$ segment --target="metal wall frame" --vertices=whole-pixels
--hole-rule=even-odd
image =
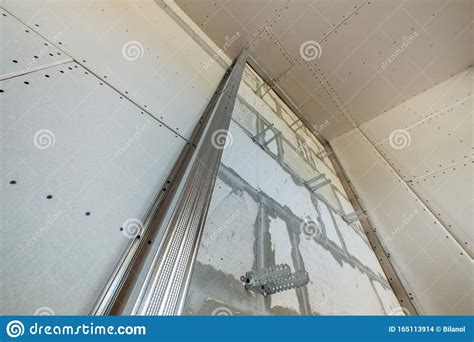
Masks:
[[[414,315],[418,314],[416,309],[411,302],[412,298],[406,290],[397,274],[388,257],[385,253],[380,241],[366,214],[367,213],[363,208],[356,195],[354,190],[337,157],[328,143],[325,147],[328,151],[331,151],[329,158],[333,165],[351,204],[356,212],[359,212],[365,214],[359,220],[362,226],[372,248],[390,284],[394,293],[403,309],[404,314]]]
[[[202,230],[205,222],[214,184],[222,153],[222,149],[215,140],[223,136],[215,136],[214,132],[226,132],[230,122],[237,92],[248,53],[245,49],[226,72],[187,144],[179,156],[166,181],[147,214],[142,228],[135,239],[130,242],[91,311],[90,315],[109,315],[119,306],[119,297],[126,296],[127,289],[136,285],[136,280],[129,274],[139,267],[147,252],[145,247],[150,236],[156,236],[160,231],[164,231],[158,250],[138,300],[146,300],[148,292],[154,293],[155,287],[160,288],[158,283],[152,282],[151,274],[159,275],[162,270],[159,265],[163,263],[180,272],[159,281],[167,281],[166,288],[174,293],[172,298],[167,297],[159,306],[154,300],[152,309],[144,303],[137,304],[133,314],[179,314],[183,304]],[[179,256],[174,253],[177,247]],[[195,205],[199,202],[199,208]]]
[[[216,132],[227,132],[230,122],[244,68],[248,58],[250,65],[265,82],[269,81],[266,73],[245,49],[226,73],[187,145],[179,157],[165,185],[148,214],[138,238],[131,242],[91,312],[96,315],[105,315],[111,312],[122,289],[128,280],[129,273],[141,252],[151,231],[164,230],[162,239],[132,311],[132,315],[179,315],[183,307],[207,214],[223,150],[216,142]],[[363,218],[361,223],[372,247],[401,305],[411,314],[417,313],[411,302],[408,294],[383,250],[367,218]],[[356,210],[363,210],[341,166],[327,140],[316,133],[306,117],[279,88],[273,90],[294,112],[325,148],[330,160],[334,167],[352,204]]]
[[[248,62],[254,70],[273,90],[281,99],[294,113],[324,147],[325,151],[341,182],[350,202],[356,211],[366,212],[362,207],[348,178],[328,141],[322,135],[317,133],[307,117],[294,103],[278,85],[274,83],[267,73],[251,55]],[[380,242],[368,218],[364,217],[360,221],[365,233],[374,252],[400,304],[403,308],[404,314],[416,315],[418,314],[416,309],[413,305],[411,300],[412,298],[406,290],[386,254],[385,254]]]
[[[203,136],[200,140],[178,192],[179,196],[175,205],[170,219],[165,229],[163,238],[149,270],[132,313],[136,315],[179,315],[182,310],[188,289],[193,267],[197,254],[218,171],[228,129],[242,76],[246,63],[248,53],[245,49],[238,57],[223,91],[215,105]]]

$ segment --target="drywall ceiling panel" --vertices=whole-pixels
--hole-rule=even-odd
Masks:
[[[301,106],[301,110],[313,120],[316,119],[318,125],[322,124],[326,119],[330,122],[340,113],[332,106],[328,106],[317,98],[313,96],[308,100]]]
[[[395,10],[380,26],[379,31],[385,35],[389,42],[393,43],[393,41],[400,43],[404,42],[402,40],[408,39],[411,35],[415,35],[415,38],[419,38],[416,36],[427,35],[431,38],[431,34],[425,30],[421,23],[418,23],[402,5]],[[412,44],[411,40],[409,43]]]
[[[250,24],[259,20],[255,20],[258,15],[262,12],[267,12],[266,15],[269,16],[273,15],[275,13],[269,13],[272,6],[276,1],[266,0],[257,1],[249,0],[242,0],[240,1],[229,1],[224,3],[224,7],[233,15],[237,17],[236,18],[243,26],[247,27],[250,31],[254,32],[263,27],[260,26],[256,27],[251,27]]]
[[[335,70],[348,60],[348,56],[352,56],[356,53],[363,55],[371,55],[379,49],[375,46],[363,51],[359,49],[371,36],[376,33],[380,25],[397,9],[401,2],[397,1],[378,1],[369,3],[356,12],[341,25],[328,37],[321,42],[322,53],[320,58],[314,62],[319,65],[323,65],[326,70]]]
[[[443,8],[449,3],[443,0],[432,0],[428,1],[407,1],[403,4],[402,8],[420,25],[424,25],[431,21],[436,14],[443,10]]]
[[[355,62],[359,61],[359,65],[352,63],[354,68],[358,68],[360,64],[364,65],[367,64],[373,67],[374,70],[380,70],[382,67],[382,65],[393,52],[394,44],[393,46],[393,41],[387,38],[387,35],[380,30],[377,30],[367,38],[359,48],[350,56],[350,59],[355,61]]]
[[[289,12],[286,11],[282,12],[282,18],[279,18],[271,27],[279,39],[283,42],[294,58],[301,62],[305,61],[301,57],[300,52],[300,48],[305,42],[312,41],[318,42],[331,31],[331,24],[326,21],[316,10],[313,6],[308,6],[307,2],[303,1],[297,1],[295,2],[290,2],[289,7],[293,10]],[[299,13],[300,11],[297,7],[304,7],[303,13]]]
[[[306,93],[313,94],[315,90],[321,87],[322,83],[320,79],[315,76],[314,72],[310,69],[308,65],[304,63],[298,63],[293,66],[283,77],[276,82],[280,84],[280,81],[287,84],[288,93],[292,91],[291,87],[294,85],[298,87],[303,87],[305,90],[304,94],[306,95]],[[303,98],[304,96],[292,101],[299,105],[303,104],[300,98],[304,101],[307,97]]]
[[[387,68],[379,70],[379,74],[393,87],[394,94],[399,95],[403,93],[410,85],[418,84],[417,80],[419,75],[420,75],[424,72],[406,56],[402,55],[390,64]],[[423,91],[423,88],[417,89],[417,93]],[[428,87],[434,86],[433,84]]]
[[[231,59],[235,59],[240,51],[252,41],[252,33],[243,26],[226,8],[222,7],[212,16],[212,20],[207,21],[202,28],[205,33],[209,36],[220,49],[225,50],[225,52]],[[232,44],[227,44],[226,36],[229,40],[232,37],[237,37]]]
[[[424,24],[425,29],[433,35],[437,41],[450,41],[454,40],[469,27],[473,19],[472,16],[472,6],[473,4],[471,0],[458,0],[445,3],[440,11],[436,13],[429,21]]]
[[[0,61],[0,79],[4,79],[36,70],[49,66],[66,62],[71,60],[71,58],[44,39],[31,29],[24,25],[9,13],[0,8],[0,30],[2,34],[2,38],[0,42],[0,54],[2,57]],[[56,37],[60,40],[60,34]]]
[[[362,7],[366,5],[367,1],[365,0],[352,0],[342,1],[320,0],[306,2],[313,8],[333,27],[335,27],[339,24],[345,20],[352,14]]]
[[[265,16],[258,25],[255,19],[252,27],[268,27],[275,35],[270,37],[260,34],[261,39],[274,40],[276,36],[283,49],[295,60],[296,64],[290,71],[293,77],[286,75],[278,80],[283,91],[289,94],[293,101],[300,104],[306,97],[305,91],[301,96],[299,89],[304,88],[312,93],[319,84],[319,78],[325,79],[325,87],[330,90],[333,100],[344,106],[351,120],[360,124],[409,99],[465,69],[474,62],[471,49],[473,37],[472,28],[472,2],[467,0],[447,1],[388,0],[374,1],[325,1],[291,1],[284,5],[270,23]],[[225,19],[215,18],[218,23],[204,31],[222,43],[229,32],[223,30],[228,21],[233,31],[238,30],[239,23],[231,17]],[[321,56],[308,62],[301,59],[300,48],[307,41],[320,42]],[[225,6],[232,6],[232,16],[238,18],[241,12],[243,22],[248,22],[248,8],[240,9],[237,0]],[[270,65],[275,54],[268,53],[260,56],[259,63]],[[346,126],[332,126],[333,137],[347,131]],[[249,8],[259,8],[268,4],[265,0],[260,4],[252,4]],[[381,77],[373,78],[376,71],[381,72]],[[271,69],[269,77],[278,77]],[[352,99],[358,91],[358,99]],[[246,28],[241,23],[242,33]],[[300,84],[293,82],[295,77]],[[187,12],[192,18],[194,13]]]
[[[424,74],[433,80],[433,85],[437,84],[461,72],[474,64],[474,54],[472,48],[472,43],[474,40],[474,35],[471,31],[467,31],[456,41],[451,43],[445,44],[446,49],[435,62],[427,66],[424,70]],[[411,94],[413,97],[415,94]]]
[[[7,242],[2,240],[1,259],[9,261],[1,265],[2,293],[2,310],[10,314],[33,314],[38,307],[49,307],[57,314],[87,314],[94,303],[132,235],[127,236],[120,228],[133,222],[142,221],[151,203],[164,182],[179,153],[185,145],[185,141],[106,84],[76,63],[71,62],[36,71],[1,82],[2,121],[1,132],[2,144],[2,192],[1,203],[6,224],[1,226],[2,236],[8,237]]]
[[[392,44],[390,53],[383,58],[387,58],[394,54],[397,58],[404,56],[421,68],[423,68],[432,63],[439,57],[441,51],[439,51],[443,46],[439,47],[435,40],[436,36],[432,33],[428,31],[418,22],[414,19],[406,9],[402,6],[397,9],[380,27],[380,32],[385,35],[386,39]]]
[[[387,39],[385,35],[377,31],[366,40],[353,54],[346,57],[346,61],[330,75],[327,77],[329,82],[338,94],[346,101],[351,98],[361,85],[359,81],[364,80],[363,84],[366,82],[380,69],[383,62],[387,57],[381,53],[364,53],[364,51],[370,51],[374,46],[378,46],[381,51],[389,50],[390,43]]]
[[[393,88],[378,72],[374,77],[367,82],[350,98],[346,105],[347,105],[354,119],[359,124],[372,118],[383,112],[392,102],[394,93],[396,93]],[[377,96],[373,95],[377,92]]]
[[[274,19],[278,17],[279,13],[284,10],[288,0],[262,0],[258,1],[250,0],[243,0],[241,1],[226,1],[225,6],[229,11],[252,35],[251,40],[255,39],[264,29],[270,25]]]
[[[361,125],[361,129],[367,134],[371,141],[378,143],[385,139],[388,139],[392,131],[396,129],[407,129],[412,126],[418,124],[424,120],[437,115],[443,115],[454,107],[460,105],[472,95],[472,77],[474,68],[470,68],[462,72],[434,87],[429,89],[425,92],[421,93],[371,120]]]
[[[422,72],[418,72],[416,77],[403,89],[398,97],[397,101],[393,101],[391,108],[395,106],[402,105],[409,101],[409,100],[417,95],[421,88],[421,91],[425,91],[429,89],[439,83],[433,79],[431,73],[428,77],[428,75],[424,69]],[[421,115],[421,113],[418,114]]]
[[[356,129],[330,142],[368,213],[372,223],[392,262],[408,291],[412,294],[414,303],[421,314],[468,314],[472,309],[472,260],[441,224],[403,183],[359,132]],[[456,306],[452,303],[462,303]]]
[[[371,81],[377,75],[377,70],[367,64],[364,65],[361,59],[354,58],[349,60],[337,70],[337,73],[330,77],[329,80],[336,92],[342,96],[343,101],[347,104],[361,91],[361,85],[363,86]],[[363,78],[363,82],[361,82]]]
[[[436,215],[438,219],[446,225],[461,244],[472,254],[474,253],[473,242],[473,238],[474,232],[472,228],[474,225],[472,213],[472,195],[473,191],[472,186],[474,177],[473,160],[466,160],[466,161],[451,168],[440,171],[413,182],[413,188],[417,193],[422,194],[428,205]]]
[[[281,75],[285,74],[291,68],[294,63],[293,59],[288,54],[280,43],[274,36],[270,29],[266,28],[250,46],[250,50],[260,66],[272,75],[272,78],[277,78]],[[272,55],[272,60],[265,57],[269,55]]]
[[[142,1],[138,3],[126,2],[104,2],[84,1],[79,3],[49,2],[41,0],[28,2],[4,1],[5,7],[41,34],[50,40],[60,32],[62,37],[57,44],[73,58],[91,70],[101,78],[184,137],[189,137],[192,129],[199,120],[224,71],[211,57],[152,0]]]
[[[201,0],[197,1],[187,0],[175,0],[176,4],[181,7],[182,10],[187,13],[192,13],[192,16],[195,23],[202,28],[207,22],[215,19],[214,17],[218,11],[224,4],[224,2],[216,0]]]
[[[334,94],[332,91],[323,85],[323,87],[319,87],[313,94],[313,97],[327,110],[334,115],[336,115],[340,112],[342,108],[340,104],[333,94]]]
[[[317,117],[311,119],[316,123],[313,125],[323,125],[324,129],[322,134],[329,139],[331,139],[339,135],[341,128],[346,131],[352,130],[353,128],[347,119],[341,114],[337,115],[333,117],[328,116],[327,113],[322,113],[315,116]],[[329,125],[325,124],[329,121]]]
[[[304,19],[308,12],[312,13],[309,8],[309,4],[305,1],[288,1],[284,8],[274,19],[269,26],[272,30],[277,38],[281,39],[290,31],[296,31],[300,32],[301,31],[295,27],[299,27]],[[317,20],[318,17],[314,17],[315,19],[312,25],[314,33],[319,31],[314,30],[315,26],[319,24],[324,25],[322,20]],[[304,29],[308,29],[307,27]]]

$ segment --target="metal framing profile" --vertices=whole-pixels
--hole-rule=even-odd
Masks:
[[[347,194],[349,200],[356,211],[366,213],[356,196],[348,177],[345,173],[330,144],[322,135],[317,133],[307,117],[294,103],[280,87],[272,81],[267,72],[251,55],[248,63],[262,79],[271,86],[274,91],[289,107],[301,121],[313,134],[318,141],[324,146],[326,155],[330,161]],[[384,251],[376,233],[371,224],[368,217],[365,216],[360,219],[361,224],[373,250],[400,304],[404,310],[404,314],[417,315],[418,313],[412,302],[411,293],[407,291],[389,259]],[[318,156],[322,160],[325,156]]]
[[[181,313],[189,284],[192,270],[197,253],[209,206],[224,146],[224,143],[230,123],[237,94],[248,54],[247,50],[243,50],[234,65],[224,88],[212,110],[211,116],[190,162],[189,167],[178,191],[178,197],[169,220],[165,228],[164,234],[140,292],[139,296],[132,312],[135,315],[177,315]]]
[[[148,213],[141,229],[127,247],[90,313],[92,315],[108,315],[116,309],[125,288],[134,283],[129,274],[140,265],[140,261],[147,252],[145,247],[150,236],[155,235],[164,230],[158,250],[141,290],[133,314],[139,315],[172,314],[180,314],[183,305],[207,213],[217,172],[222,154],[222,141],[229,126],[238,89],[248,54],[247,49],[243,51],[226,72],[187,144],[181,153]],[[162,288],[167,291],[161,293]]]

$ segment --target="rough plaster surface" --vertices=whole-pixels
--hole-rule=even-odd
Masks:
[[[253,91],[258,89],[258,84],[252,89],[251,80],[258,80],[248,69],[240,91],[241,99],[237,102],[230,128],[232,143],[224,152],[212,201],[185,307],[185,314],[274,315],[388,314],[395,311],[399,306],[386,278],[359,224],[349,225],[340,218],[340,213],[349,207],[343,190],[327,161],[313,157],[322,147],[303,130],[294,132],[290,124],[297,119],[289,112],[282,116],[277,107],[285,108],[271,92],[262,99]],[[306,270],[310,277],[310,283],[304,287],[275,294],[265,298],[245,290],[238,277],[248,271],[271,266],[285,262],[294,270]],[[304,181],[318,174],[322,170],[335,181],[318,193],[314,193],[305,187]],[[277,148],[268,148],[264,142],[276,134],[274,141]],[[305,222],[317,222],[314,231],[305,229]],[[304,141],[304,149],[290,150],[299,141]],[[270,130],[262,124],[265,120],[274,124]],[[297,163],[287,164],[289,153]],[[342,194],[342,204],[335,193],[334,188]],[[264,129],[263,140],[254,137]]]

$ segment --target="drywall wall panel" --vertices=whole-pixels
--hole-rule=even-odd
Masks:
[[[131,225],[144,220],[144,216],[165,180],[185,141],[78,64],[70,62],[1,81],[0,89],[2,120],[1,130],[2,148],[1,201],[3,217],[1,228],[1,282],[2,294],[0,307],[3,314],[33,314],[38,308],[47,307],[57,314],[88,314],[130,238],[135,238]]]
[[[474,68],[469,68],[425,92],[361,125],[361,129],[376,148],[392,167],[415,192],[423,203],[427,206],[467,252],[473,255],[474,234],[472,229],[473,220],[468,208],[472,207],[473,194],[471,185],[473,168],[472,151],[472,134],[474,126],[474,110],[472,93]]]
[[[472,96],[472,83],[474,68],[469,68],[443,82],[427,90],[378,116],[369,122],[360,126],[370,139],[378,144],[384,140],[388,140],[395,127],[408,130],[430,120],[440,116],[445,116]]]
[[[379,142],[377,146],[403,176],[407,181],[414,181],[447,168],[461,162],[468,162],[471,147],[473,123],[473,98],[469,97],[443,114],[434,116],[402,131],[396,131],[396,126],[392,126],[394,133],[391,138]],[[402,136],[404,132],[410,144],[401,148],[394,148],[396,133],[399,132],[400,144],[403,144]]]
[[[472,166],[472,161],[467,161],[446,170],[424,177],[418,181],[414,182],[412,185],[416,193],[422,196],[427,205],[441,222],[457,237],[458,241],[467,250],[473,253],[473,218],[472,213],[473,189],[474,169]]]
[[[66,61],[71,61],[71,58],[63,52],[59,50],[28,27],[24,25],[11,15],[11,14],[0,8],[0,30],[2,34],[2,38],[0,42],[0,55],[2,56],[0,62],[0,79],[4,79],[53,65],[62,63]],[[60,35],[54,39],[60,39]]]
[[[61,36],[54,43],[79,63],[91,70],[102,79],[185,138],[189,137],[194,127],[223,75],[224,69],[203,49],[159,6],[152,0],[136,2],[124,1],[113,1],[99,2],[88,0],[79,2],[19,1],[7,1],[4,2],[4,7],[29,26],[53,43],[54,37]]]
[[[421,314],[471,314],[473,302],[472,293],[472,276],[473,264],[471,258],[439,221],[410,189],[360,131],[354,130],[330,142],[333,147],[357,194],[364,208],[367,212],[374,228],[386,252],[410,295],[415,306]]]

